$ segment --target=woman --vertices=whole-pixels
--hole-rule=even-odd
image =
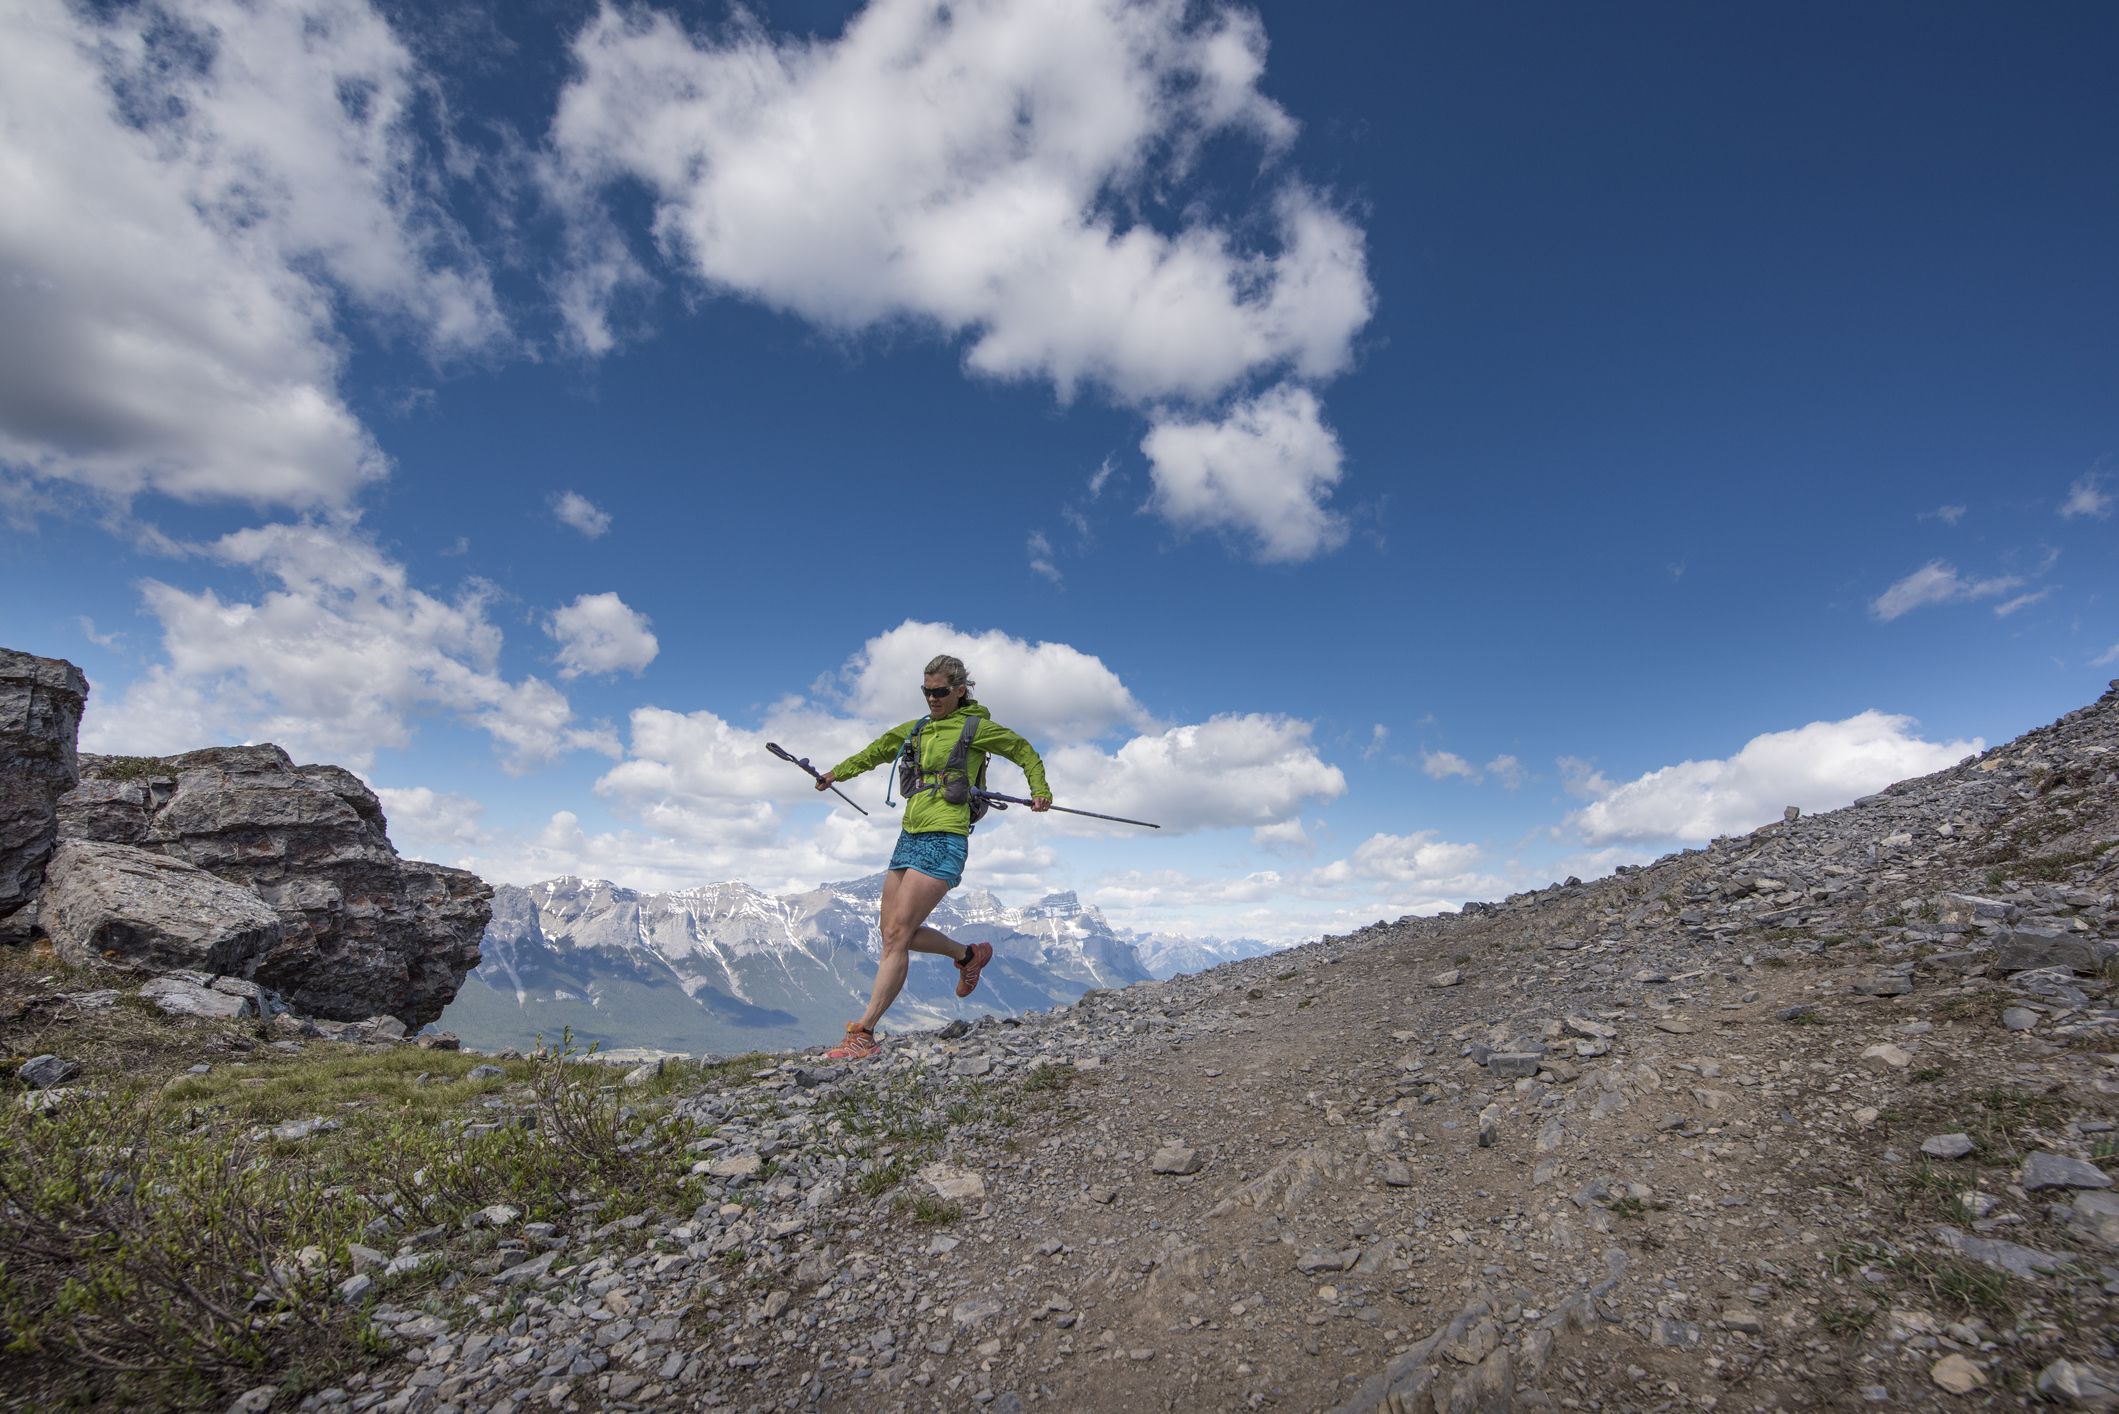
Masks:
[[[993,952],[989,944],[962,945],[924,922],[948,891],[962,879],[971,828],[971,802],[952,803],[945,797],[941,778],[969,722],[976,722],[963,765],[967,780],[977,782],[986,754],[1000,754],[1024,769],[1036,812],[1047,811],[1052,801],[1040,756],[1024,738],[992,721],[984,706],[973,700],[966,665],[954,656],[938,655],[927,664],[922,681],[929,714],[892,729],[818,778],[819,792],[901,755],[918,727],[916,781],[907,794],[901,834],[888,868],[881,901],[882,955],[868,1008],[858,1020],[847,1024],[844,1042],[825,1053],[829,1060],[860,1060],[881,1050],[873,1029],[901,991],[907,976],[910,950],[953,958],[960,972],[956,995],[970,996]]]

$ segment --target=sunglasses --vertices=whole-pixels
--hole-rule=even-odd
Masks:
[[[953,687],[934,688],[922,686],[921,692],[929,699],[938,699],[944,697],[957,690]]]

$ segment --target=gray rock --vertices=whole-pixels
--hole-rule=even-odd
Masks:
[[[2119,1251],[2119,1193],[2091,1190],[2074,1199],[2069,1220],[2070,1229],[2078,1236],[2108,1251]]]
[[[2011,1242],[1974,1236],[1945,1225],[1936,1230],[1936,1236],[1943,1245],[1970,1259],[1995,1267],[2012,1275],[2028,1279],[2058,1271],[2065,1265],[2064,1259],[2042,1251]]]
[[[2028,1192],[2056,1188],[2083,1189],[2104,1189],[2112,1187],[2112,1180],[2094,1165],[2076,1158],[2044,1151],[2031,1154],[2023,1166],[2019,1180]]]
[[[472,1082],[505,1077],[505,1072],[502,1067],[486,1063],[482,1063],[475,1066],[466,1074],[465,1079]]]
[[[35,898],[57,839],[56,804],[78,781],[77,731],[89,685],[73,664],[0,648],[0,919],[12,915]]]
[[[81,1072],[81,1065],[48,1053],[31,1058],[18,1067],[17,1075],[30,1089],[44,1089],[64,1084],[78,1077]]]
[[[40,922],[61,958],[77,965],[112,964],[143,971],[193,969],[212,974],[248,973],[282,939],[280,916],[256,895],[183,861],[126,845],[65,839],[52,856],[39,903]]]
[[[2109,1370],[2078,1361],[2063,1358],[2053,1362],[2041,1371],[2035,1388],[2045,1400],[2081,1408],[2104,1410],[2119,1408],[2119,1377]]]
[[[2083,975],[2095,975],[2112,956],[2119,955],[2119,944],[2066,934],[2020,929],[2005,936],[1998,945],[1995,964],[1998,971],[2008,973],[2063,967]]]
[[[81,784],[58,802],[61,838],[130,844],[186,862],[257,895],[278,914],[282,935],[248,974],[306,1015],[349,1022],[387,1013],[414,1029],[436,1019],[479,959],[479,942],[491,911],[491,889],[468,872],[400,859],[388,840],[383,812],[375,795],[350,772],[324,765],[296,767],[280,747],[263,745],[209,749],[153,760],[148,767],[90,755],[80,757]]]
[[[151,979],[140,988],[140,995],[149,999],[164,1012],[173,1015],[187,1015],[221,1019],[234,1019],[253,1014],[252,1004],[246,999],[221,992],[184,977],[167,975]]]
[[[2004,1010],[2002,1020],[2003,1027],[2012,1032],[2028,1032],[2035,1027],[2040,1018],[2040,1013],[2025,1007],[2011,1007]]]
[[[1975,1146],[1969,1136],[1961,1132],[1931,1136],[1923,1141],[1920,1147],[1923,1154],[1943,1160],[1955,1160],[1970,1154]]]
[[[536,1282],[549,1273],[558,1256],[557,1251],[547,1251],[539,1256],[507,1268],[494,1277],[494,1281],[501,1285],[527,1284]]]
[[[1544,1061],[1541,1055],[1524,1052],[1493,1052],[1486,1058],[1486,1065],[1490,1072],[1498,1078],[1511,1079],[1534,1076]]]
[[[1151,1159],[1152,1171],[1161,1174],[1183,1176],[1195,1173],[1201,1168],[1201,1161],[1193,1149],[1180,1145],[1168,1145],[1158,1150]]]

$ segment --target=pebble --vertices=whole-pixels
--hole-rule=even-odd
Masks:
[[[1930,1370],[1930,1378],[1939,1387],[1952,1394],[1966,1394],[1987,1384],[1987,1377],[1979,1366],[1960,1353],[1952,1353],[1935,1363]]]
[[[1976,1146],[1968,1135],[1960,1132],[1930,1136],[1921,1143],[1921,1152],[1933,1158],[1948,1160],[1960,1159],[1970,1154]]]

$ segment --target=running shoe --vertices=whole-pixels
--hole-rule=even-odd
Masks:
[[[835,1061],[863,1060],[880,1054],[881,1046],[872,1031],[855,1023],[847,1023],[845,1039],[841,1044],[826,1051],[825,1059]]]
[[[967,957],[956,964],[960,972],[960,978],[956,988],[956,995],[961,998],[970,996],[977,987],[982,969],[992,959],[993,949],[989,944],[978,943],[969,945]]]

